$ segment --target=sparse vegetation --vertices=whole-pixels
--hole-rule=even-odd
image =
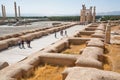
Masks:
[[[116,16],[111,15],[113,16],[105,16],[101,18],[101,21],[114,20],[120,20],[120,15],[114,15]]]
[[[53,66],[46,64],[43,66],[38,66],[40,67],[36,68],[34,74],[33,72],[33,76],[24,78],[20,80],[62,80],[62,77],[61,72],[66,68],[62,66]]]
[[[79,21],[80,20],[80,16],[55,16],[51,17],[48,17],[50,21]]]

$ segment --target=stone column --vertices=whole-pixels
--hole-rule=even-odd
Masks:
[[[111,27],[109,23],[108,23],[106,27],[105,38],[105,43],[109,43],[108,44],[110,43],[111,33]]]
[[[90,22],[92,22],[92,5],[90,8]]]
[[[20,6],[18,6],[18,7],[19,19],[21,17]]]
[[[80,18],[80,22],[83,23],[85,22],[85,15],[86,9],[85,5],[82,5],[81,15]]]
[[[89,13],[86,13],[86,22],[88,25],[89,21]]]
[[[5,6],[1,5],[2,11],[2,16],[4,19],[4,7]]]
[[[14,6],[15,14],[15,19],[17,19],[17,9],[16,2],[14,2]]]
[[[4,5],[1,5],[2,9],[2,16],[4,20],[6,17],[6,10]]]
[[[4,18],[6,18],[6,10],[5,6],[3,6],[4,12]]]
[[[93,23],[96,22],[96,7],[94,5],[93,16]]]

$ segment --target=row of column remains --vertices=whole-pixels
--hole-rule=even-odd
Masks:
[[[15,18],[17,21],[19,17],[20,18],[21,17],[21,13],[20,6],[18,6],[18,15],[17,12],[17,5],[15,1],[14,4],[14,8],[15,14]],[[2,19],[5,20],[7,16],[6,15],[6,6],[2,4],[1,6],[2,12]]]

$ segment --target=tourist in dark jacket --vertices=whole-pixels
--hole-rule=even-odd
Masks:
[[[21,49],[21,40],[19,40],[18,43],[19,48]]]
[[[67,34],[67,30],[65,30],[65,36],[69,36]]]
[[[22,48],[26,48],[24,46],[24,40],[21,41]]]
[[[63,30],[61,30],[60,33],[61,36],[63,36]]]
[[[31,41],[30,40],[26,40],[26,41],[28,48],[31,48],[31,44],[30,46]]]

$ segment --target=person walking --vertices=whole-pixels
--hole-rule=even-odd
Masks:
[[[57,33],[55,31],[55,38],[57,38]]]
[[[67,34],[67,30],[65,30],[65,34],[66,38],[68,35]]]
[[[63,30],[61,30],[60,33],[61,36],[63,36]]]
[[[25,48],[24,44],[24,40],[21,41],[22,48]]]
[[[21,40],[19,40],[18,43],[19,48],[21,49]]]
[[[30,46],[31,41],[30,40],[26,40],[27,46],[29,48],[31,48],[31,44]]]

